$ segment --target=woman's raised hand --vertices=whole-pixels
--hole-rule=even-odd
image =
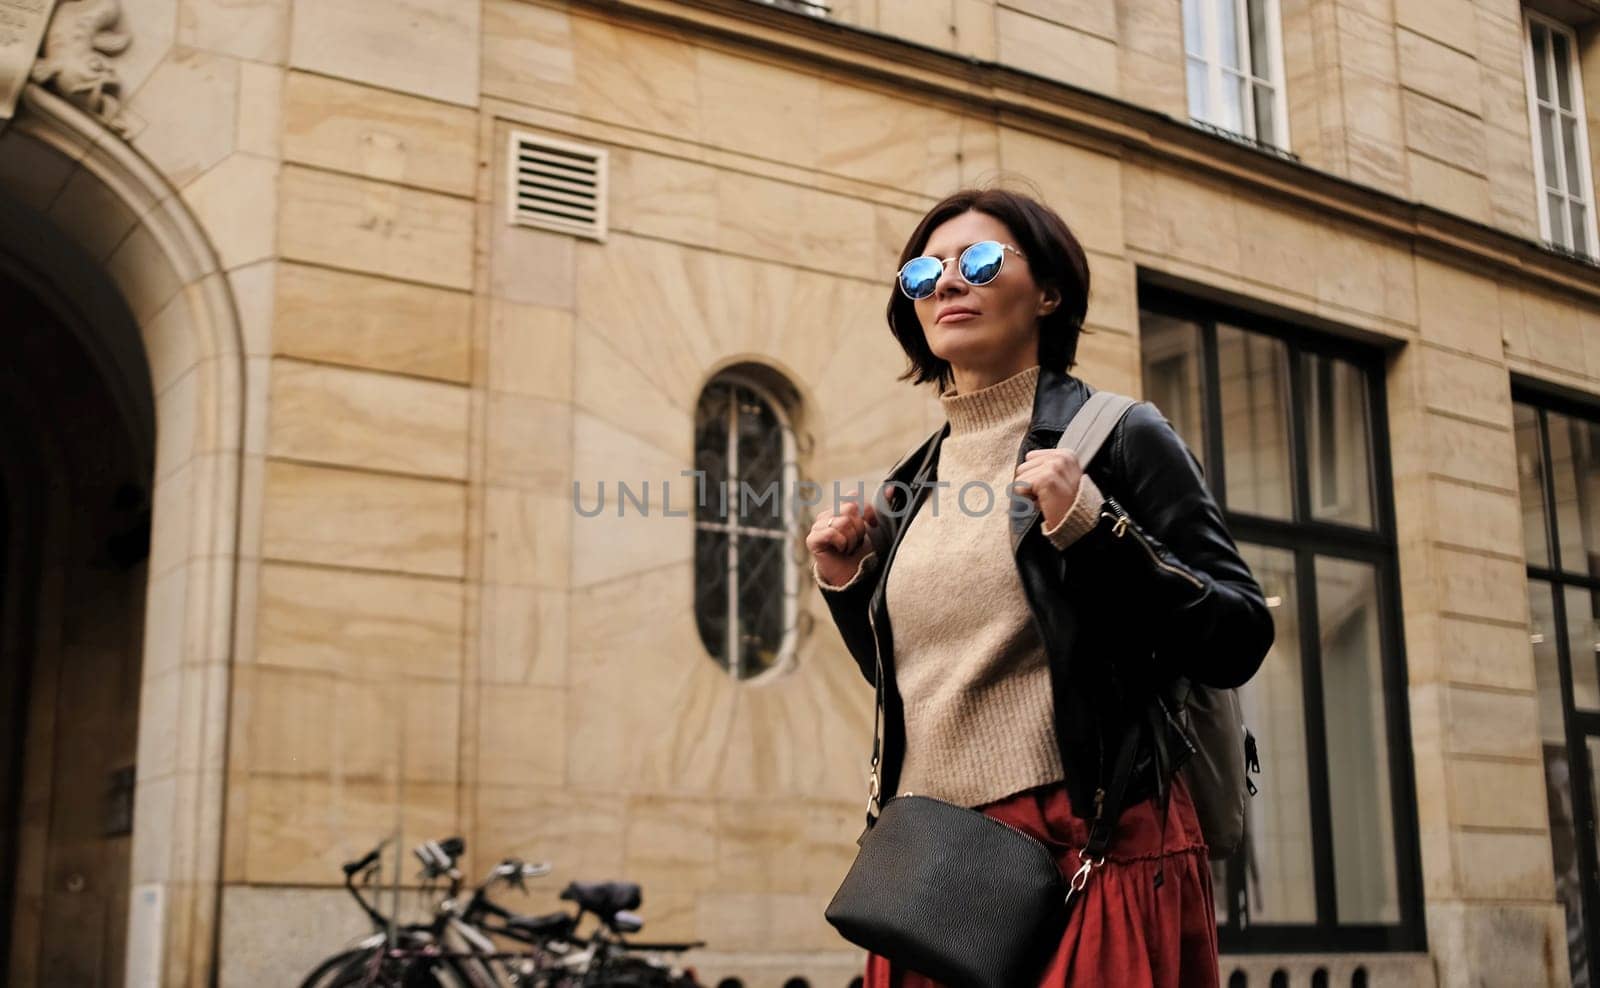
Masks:
[[[848,500],[841,502],[838,513],[825,507],[817,514],[813,527],[806,538],[806,546],[814,557],[817,573],[825,582],[837,586],[847,582],[855,575],[861,561],[872,549],[872,542],[867,536],[869,526],[876,527],[878,523],[877,513],[870,503],[863,509],[857,501]]]

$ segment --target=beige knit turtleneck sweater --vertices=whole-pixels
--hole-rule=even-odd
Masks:
[[[1030,421],[1040,367],[1036,364],[995,384],[961,395],[950,389],[939,396],[951,428],[940,448],[936,486],[913,515],[896,552],[885,592],[892,630],[895,683],[904,704],[906,745],[897,788],[972,807],[1063,777],[1054,728],[1050,673],[1044,649],[1033,622],[1011,551],[1008,488],[1015,476],[1017,451]],[[1094,526],[1102,495],[1085,475],[1072,507],[1056,526],[1042,531],[1060,549]],[[848,583],[834,587],[812,574],[823,591],[843,590],[877,566],[876,554],[869,554]]]

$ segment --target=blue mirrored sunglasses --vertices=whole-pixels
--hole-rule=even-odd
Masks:
[[[961,252],[957,261],[957,271],[966,282],[977,287],[991,282],[1000,273],[1006,250],[1024,257],[1021,251],[1010,245],[991,240],[975,242]],[[936,284],[949,260],[927,255],[909,259],[900,269],[897,279],[901,292],[911,299],[920,300],[933,294]]]

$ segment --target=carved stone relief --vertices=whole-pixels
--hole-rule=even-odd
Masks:
[[[129,128],[122,114],[120,79],[110,57],[125,51],[131,41],[131,35],[117,29],[121,16],[120,0],[61,0],[45,34],[43,48],[30,76],[127,137]],[[0,0],[0,4],[42,2],[46,0]]]
[[[0,122],[14,115],[17,100],[28,79],[55,0],[0,0]]]

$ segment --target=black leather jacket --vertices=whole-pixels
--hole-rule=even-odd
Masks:
[[[1106,499],[1095,528],[1060,551],[1042,534],[1039,508],[1011,515],[1011,543],[1022,585],[1050,662],[1057,734],[1069,797],[1078,817],[1093,817],[1097,793],[1107,790],[1119,742],[1134,721],[1140,732],[1125,807],[1151,796],[1192,750],[1162,696],[1176,676],[1218,688],[1241,685],[1257,671],[1274,639],[1274,625],[1259,585],[1241,558],[1192,453],[1154,405],[1139,402],[1124,416],[1087,469]],[[886,682],[881,787],[884,800],[895,793],[905,737],[901,703],[893,684],[893,640],[882,587],[907,524],[932,488],[940,443],[948,431],[948,423],[894,466],[883,485],[901,493],[893,511],[880,517],[886,549],[874,570],[843,591],[821,590],[842,638],[869,683],[875,685],[876,649],[881,647]],[[1041,366],[1030,425],[1017,453],[1018,465],[1033,449],[1054,448],[1071,417],[1094,389],[1073,375]]]

